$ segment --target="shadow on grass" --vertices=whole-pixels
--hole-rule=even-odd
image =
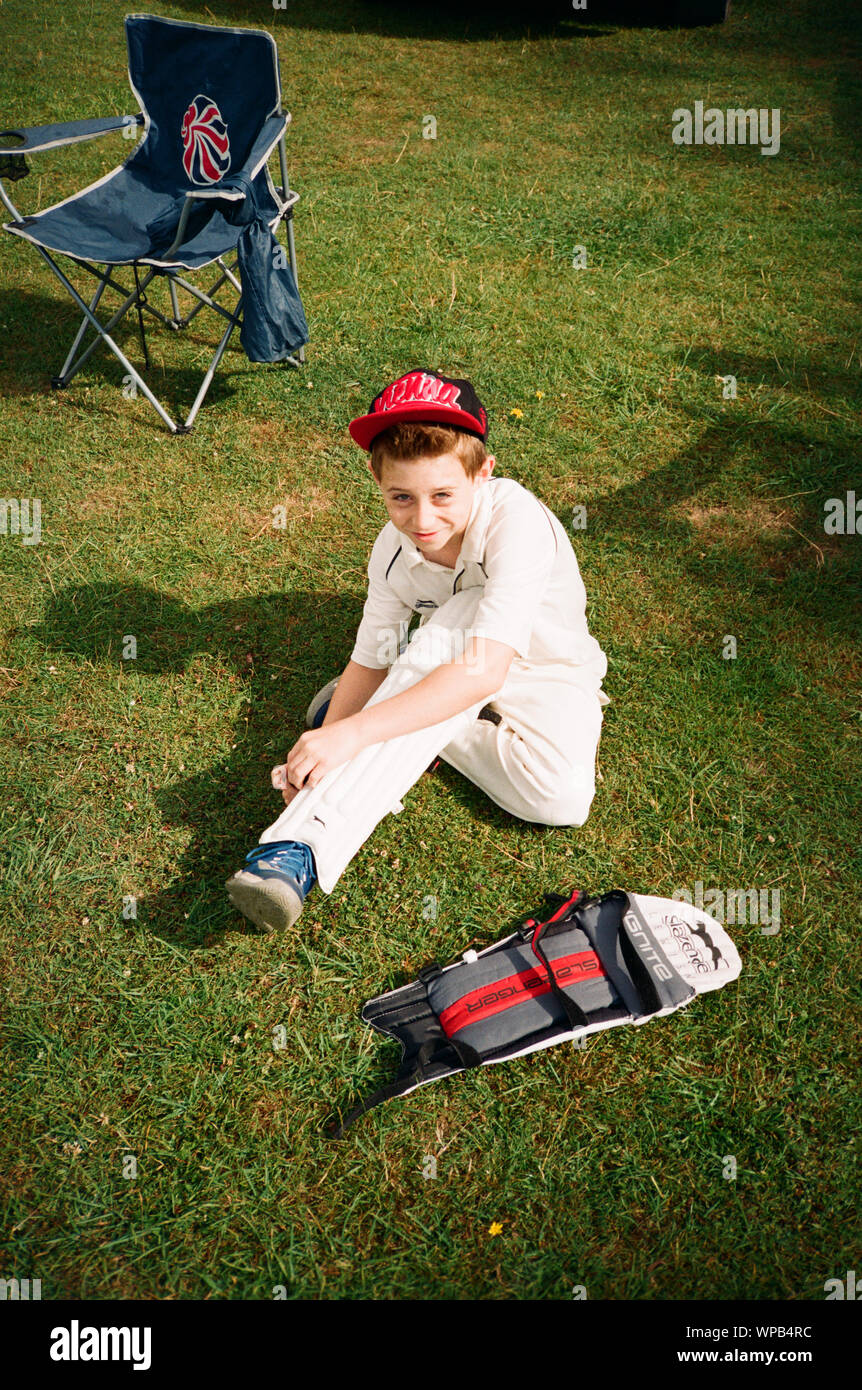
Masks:
[[[43,623],[34,632],[50,651],[72,656],[93,665],[135,675],[142,705],[147,697],[139,682],[187,671],[194,658],[204,653],[218,659],[230,670],[246,698],[227,753],[205,770],[180,780],[171,779],[154,792],[163,827],[187,827],[193,837],[164,890],[154,897],[138,899],[136,920],[147,929],[183,947],[210,945],[224,930],[253,930],[230,904],[222,885],[283,809],[280,794],[270,788],[270,768],[283,760],[305,727],[305,712],[315,692],[346,665],[361,612],[361,601],[345,616],[343,595],[294,592],[241,597],[194,610],[177,599],[140,585],[98,582],[59,590],[48,602]],[[478,816],[500,828],[513,819],[453,769],[442,764],[435,774]],[[123,639],[127,633],[137,637],[137,659],[122,660]],[[286,648],[303,653],[284,676]],[[343,617],[338,625],[333,622],[334,611]],[[324,899],[315,891],[317,909]]]
[[[0,319],[7,343],[0,373],[0,389],[4,396],[21,398],[52,393],[51,379],[59,373],[81,321],[81,314],[68,296],[60,297],[31,292],[0,293]],[[133,312],[112,330],[112,337],[174,419],[185,417],[195,398],[211,356],[223,331],[223,320],[214,321],[213,312],[200,314],[183,332],[173,332],[154,319],[145,325],[152,366],[146,368],[136,319]],[[244,355],[237,326],[207,394],[204,404],[233,398],[232,377],[265,366],[266,370],[293,371],[285,363],[265,364],[251,363]],[[95,382],[122,391],[125,369],[106,345],[101,343],[61,394],[71,399]],[[201,364],[190,368],[177,361],[187,352],[197,350],[206,354]],[[94,334],[88,332],[87,345]]]
[[[736,378],[739,390],[761,385],[779,389],[789,387],[811,399],[816,395],[837,400],[858,401],[862,379],[858,365],[854,371],[832,358],[820,359],[810,355],[801,356],[794,349],[790,355],[783,347],[780,355],[762,356],[731,345],[718,350],[710,344],[695,344],[677,354],[679,361],[696,368],[709,380],[732,373]]]
[[[473,0],[466,6],[459,0],[437,0],[433,6],[408,5],[401,0],[303,0],[284,0],[280,3],[236,3],[232,0],[211,0],[206,11],[217,23],[267,28],[278,39],[280,30],[312,30],[336,33],[358,33],[382,37],[472,41],[493,39],[518,40],[528,36],[594,37],[605,32],[594,24],[621,22],[644,23],[643,8],[662,12],[667,23],[677,0],[589,0],[589,13],[574,11],[570,0],[536,0],[528,8],[514,0]],[[199,0],[178,0],[178,8],[190,11],[188,19],[202,19]],[[283,63],[283,78],[289,81],[289,66]]]
[[[827,498],[844,496],[858,474],[858,441],[851,437],[826,443],[823,438],[745,414],[739,403],[729,403],[726,416],[709,424],[695,442],[643,478],[596,497],[590,502],[590,537],[603,548],[637,557],[664,550],[672,553],[675,573],[682,567],[692,590],[705,588],[758,628],[765,614],[786,613],[787,631],[796,631],[803,616],[819,634],[825,651],[830,636],[844,648],[849,638],[855,639],[858,621],[862,549],[852,534],[827,535],[823,529]],[[734,533],[725,528],[725,517],[737,522]]]
[[[862,149],[862,79],[860,75],[858,62],[841,57],[835,78],[832,103],[832,117],[836,131],[852,148],[857,157]],[[853,33],[857,46],[862,36],[862,17],[856,4],[852,18],[848,20],[848,29]]]

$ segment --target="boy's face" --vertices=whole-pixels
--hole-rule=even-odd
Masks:
[[[398,530],[405,534],[425,553],[433,554],[455,548],[462,538],[471,514],[475,490],[489,479],[495,464],[494,456],[488,456],[474,479],[469,478],[458,456],[453,453],[407,461],[384,460],[381,469],[380,489],[390,518]]]

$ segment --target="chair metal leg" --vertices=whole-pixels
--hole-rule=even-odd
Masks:
[[[292,215],[288,215],[286,222],[286,228],[288,244],[289,260],[294,278],[298,290],[298,284]],[[304,345],[301,345],[298,350],[298,355],[300,363],[305,363],[305,352]]]
[[[180,432],[186,433],[191,430],[194,420],[203,401],[212,381],[214,374],[225,351],[234,328],[239,320],[242,301],[241,298],[236,307],[235,315],[225,331],[203,380],[191,410],[184,423],[180,428]]]
[[[111,277],[107,265],[102,272],[83,260],[77,263],[99,281],[88,305],[45,247],[35,247],[82,313],[82,319],[59,377],[52,379],[52,386],[66,386],[103,341],[126,371],[129,379],[153,407],[173,435],[190,432],[241,315],[242,301],[241,283],[228,265],[218,257],[223,272],[208,293],[174,272],[168,275],[173,320],[168,318],[144,299],[143,292],[158,272],[155,268],[149,269],[141,283],[136,275],[136,288],[130,292]],[[191,409],[183,424],[173,420],[143,378],[111,336],[111,332],[133,305],[137,305],[139,314],[145,308],[167,326],[175,328],[186,325],[205,305],[229,321],[199,388]],[[127,296],[105,324],[99,322],[95,312],[107,287]],[[212,297],[227,281],[238,290],[239,297],[232,313]],[[183,320],[180,315],[177,293],[177,284],[199,301]],[[293,229],[288,216],[287,235],[290,264],[295,280],[297,275]],[[297,367],[305,361],[304,345],[298,349],[298,357],[291,354],[284,360]],[[94,331],[94,340],[76,357],[89,325]]]
[[[93,341],[70,367],[68,357],[64,370],[64,383],[77,373],[99,343],[104,342],[113,352],[138,388],[155,409],[173,434],[184,434],[190,432],[233,332],[241,316],[242,299],[240,295],[232,315],[195,286],[187,283],[180,277],[176,277],[179,284],[227,318],[228,323],[185,422],[181,424],[172,420],[139,373],[110,336],[110,331],[139,298],[140,290],[144,289],[157,272],[149,271],[139,288],[131,292],[105,325],[101,324],[93,312],[108,282],[107,275],[103,278],[89,306],[50,255],[42,247],[37,248],[81,310],[84,317],[69,357],[79,345],[88,324],[94,328],[96,336]],[[222,276],[219,283],[223,283],[225,278],[233,279],[228,273],[228,277]],[[171,287],[174,297],[176,292],[172,282]]]
[[[183,321],[187,324],[202,305],[208,306],[224,317],[230,320],[233,316],[230,311],[216,301],[208,294],[178,275],[174,277],[177,283],[189,293],[202,302]],[[223,278],[218,283],[223,283]]]
[[[168,275],[169,289],[173,315],[173,322],[168,325],[176,329],[180,327],[182,322],[179,311],[178,301],[175,282],[173,275]]]
[[[108,272],[107,264],[103,272],[97,269],[86,261],[77,261],[80,268],[93,276],[100,281],[104,281],[106,286],[113,289],[122,296],[126,296],[128,292],[128,287],[114,280]],[[150,303],[149,300],[145,300],[140,307],[158,319],[166,326],[170,326],[170,320]],[[148,273],[144,288],[157,272],[153,271]]]
[[[87,304],[53,259],[43,247],[37,246],[39,252],[50,266],[102,340],[107,344],[168,427],[172,433],[177,433],[178,426],[170,417],[142,378],[122,351],[99,322]],[[89,356],[89,348],[85,356]]]
[[[206,300],[202,299],[190,309],[183,320],[183,326],[187,327],[192,320],[206,307],[215,307],[213,306],[208,306]],[[221,287],[225,280],[223,275],[208,291],[204,292],[210,297]],[[189,288],[185,285],[184,288]]]
[[[63,366],[58,376],[52,379],[52,384],[65,385],[68,371],[72,364],[76,352],[87,330],[91,326],[88,320],[84,315]],[[108,283],[107,276],[101,280],[89,304],[90,313],[94,312]]]
[[[60,379],[64,387],[87,361],[100,342],[98,334],[76,361],[70,370],[68,360]],[[137,297],[137,290],[129,294],[120,307],[105,324],[100,326],[100,333],[105,334],[110,332],[134,304]],[[142,288],[146,288],[156,272],[151,272],[144,281]]]
[[[232,268],[225,265],[222,259],[218,258],[217,263],[223,267],[223,272],[208,290],[199,295],[199,302],[192,308],[183,321],[183,326],[187,326],[196,315],[205,307],[219,307],[213,297],[229,279],[240,295],[242,291],[241,283],[231,272],[236,269],[236,262]],[[184,287],[194,294],[199,292],[187,283],[180,280]],[[221,312],[228,316],[227,312],[222,307]]]
[[[222,268],[224,273],[222,281],[227,278],[240,295],[242,292],[241,282],[233,272],[236,267],[229,267],[222,258],[218,258],[218,263]],[[210,291],[211,295],[214,292]]]

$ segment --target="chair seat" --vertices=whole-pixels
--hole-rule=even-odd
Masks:
[[[173,243],[184,199],[183,190],[154,188],[133,165],[125,165],[72,197],[32,216],[4,224],[5,229],[46,248],[80,260],[111,265],[142,264],[191,269],[200,268],[235,249],[242,227],[227,221],[216,200],[208,199],[194,203],[186,230],[186,240],[169,261],[163,258]],[[254,182],[258,206],[271,226],[278,220],[279,210],[265,171],[260,172]]]

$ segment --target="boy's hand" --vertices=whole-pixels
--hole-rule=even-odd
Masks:
[[[314,786],[331,770],[348,761],[360,751],[364,745],[350,718],[316,729],[307,731],[300,736],[288,755],[286,765],[289,785],[283,792],[285,802],[289,803],[296,791]]]

